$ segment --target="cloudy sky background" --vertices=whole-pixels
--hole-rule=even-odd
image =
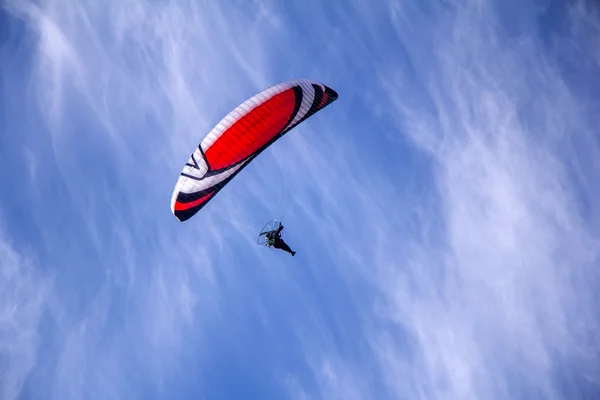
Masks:
[[[592,1],[316,1],[154,1],[128,0],[84,1],[4,0],[0,24],[0,399],[183,399],[187,398],[360,399],[593,399],[600,393],[599,257],[600,253],[600,143],[600,12]],[[293,78],[313,78],[339,91],[339,99],[264,152],[192,220],[181,224],[170,214],[169,201],[179,171],[203,136],[234,107],[267,86]],[[256,235],[265,222],[283,216],[285,237],[297,256],[256,247]]]

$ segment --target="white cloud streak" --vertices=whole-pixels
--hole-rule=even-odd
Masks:
[[[181,358],[202,340],[202,318],[219,312],[213,257],[227,235],[235,238],[249,231],[249,221],[237,220],[243,225],[225,235],[217,229],[227,212],[208,218],[202,223],[177,227],[186,231],[185,237],[165,228],[174,218],[168,212],[156,213],[169,199],[175,177],[190,151],[228,105],[272,81],[265,78],[264,45],[255,34],[257,23],[264,32],[278,28],[265,7],[255,3],[233,10],[215,4],[190,2],[164,2],[151,5],[133,1],[104,3],[20,2],[9,2],[6,9],[25,21],[36,35],[35,70],[29,80],[42,118],[39,131],[49,133],[49,137],[31,135],[31,142],[51,139],[51,156],[43,159],[61,174],[55,177],[48,167],[31,176],[33,182],[63,180],[66,194],[39,193],[33,201],[37,206],[58,199],[76,222],[51,225],[46,222],[37,226],[46,248],[53,248],[52,264],[62,264],[59,282],[51,302],[57,331],[44,333],[52,348],[48,350],[50,358],[37,364],[35,383],[44,382],[47,386],[33,384],[26,392],[58,398],[113,397],[133,396],[141,384],[158,397],[165,390],[166,380],[182,367]],[[31,348],[26,363],[11,366],[11,373],[22,379],[21,369],[33,368],[35,349]],[[47,221],[41,208],[32,208],[39,221]],[[219,264],[231,265],[231,255],[223,257]],[[18,393],[19,386],[15,383],[8,398]],[[235,271],[219,265],[227,275]],[[25,151],[36,154],[35,144]],[[57,368],[46,368],[56,362]]]
[[[40,341],[39,326],[45,310],[45,305],[51,281],[40,276],[35,270],[34,261],[16,251],[2,234],[0,240],[0,396],[4,399],[10,399],[15,398],[21,390],[25,380],[37,361],[37,347]]]
[[[372,48],[374,68],[380,68],[380,87],[392,104],[379,103],[376,111],[398,125],[393,142],[403,143],[397,135],[404,134],[431,160],[431,164],[412,159],[416,165],[431,166],[432,177],[426,168],[389,179],[384,164],[370,164],[368,170],[355,162],[361,158],[349,146],[308,134],[308,140],[295,139],[311,165],[301,171],[312,179],[297,193],[309,193],[308,185],[320,186],[323,214],[312,208],[310,199],[297,195],[295,199],[319,228],[320,244],[325,242],[349,288],[358,288],[356,273],[380,288],[381,301],[347,305],[362,318],[367,339],[380,363],[384,384],[391,398],[492,398],[589,396],[598,391],[598,341],[592,338],[600,328],[596,318],[598,243],[597,207],[586,208],[581,199],[595,199],[599,194],[594,165],[599,155],[594,123],[588,114],[597,109],[563,72],[559,62],[534,34],[530,20],[521,16],[515,24],[523,23],[522,31],[511,38],[500,28],[491,3],[465,4],[435,10],[427,16],[413,6],[398,2],[391,5],[399,46],[408,52],[416,77],[386,61],[379,48]],[[351,373],[341,385],[317,364],[313,373],[329,384],[322,388],[322,397],[343,393],[339,387],[353,388],[358,397],[374,397],[373,386],[355,384],[380,381]],[[314,357],[330,354],[351,366],[356,360],[333,346],[314,339]],[[593,32],[599,21],[581,13],[579,4],[571,10],[571,26],[589,25],[585,32]],[[595,56],[592,50],[578,54],[581,74],[591,79],[597,69],[588,62]],[[582,35],[558,39],[553,36],[550,46],[584,45]],[[419,180],[431,181],[436,192],[424,190]],[[322,270],[325,261],[312,260],[315,269]],[[323,130],[334,131],[338,120]],[[323,156],[314,153],[313,148],[321,148]],[[343,121],[337,129],[346,132]]]
[[[580,190],[592,190],[597,197],[598,187],[579,188],[568,171],[578,158],[598,157],[598,145],[573,151],[582,142],[589,142],[593,134],[584,114],[586,106],[559,71],[560,65],[543,51],[540,41],[530,36],[511,38],[495,27],[490,5],[481,7],[457,7],[436,23],[444,28],[431,34],[438,63],[423,67],[422,78],[433,109],[422,103],[407,104],[400,94],[412,83],[398,79],[389,89],[405,133],[435,160],[435,177],[441,203],[430,211],[433,218],[441,217],[442,248],[427,241],[412,241],[419,250],[402,271],[389,267],[386,281],[391,317],[408,330],[416,344],[416,357],[410,358],[383,356],[392,371],[405,373],[406,385],[400,385],[400,394],[415,398],[507,398],[524,397],[565,398],[591,383],[587,377],[597,375],[598,341],[588,339],[599,329],[593,300],[599,277],[595,271],[600,253],[597,226],[587,224],[579,202]],[[418,54],[426,51],[414,44],[410,50]],[[567,364],[575,368],[567,372],[561,371]],[[398,375],[390,374],[390,382],[398,381]],[[525,28],[524,36],[534,32]]]
[[[559,398],[597,389],[598,331],[594,302],[598,281],[598,186],[594,178],[598,158],[596,104],[563,70],[553,49],[572,49],[580,76],[591,77],[597,72],[598,17],[580,3],[570,9],[571,36],[552,38],[549,51],[533,33],[528,5],[506,32],[496,15],[497,3],[483,2],[417,6],[409,2],[389,2],[385,7],[358,0],[341,7],[316,1],[306,6],[286,2],[290,15],[276,2],[217,3],[178,1],[148,4],[136,1],[82,2],[12,2],[8,3],[16,15],[24,16],[38,35],[37,64],[31,81],[53,144],[52,155],[68,193],[57,197],[83,221],[64,232],[89,235],[94,241],[79,252],[52,238],[52,227],[39,226],[47,248],[60,245],[66,267],[60,285],[67,287],[80,268],[92,275],[91,292],[81,296],[82,308],[71,305],[67,296],[56,292],[51,302],[57,329],[51,361],[37,365],[35,382],[47,382],[56,398],[133,397],[146,386],[158,397],[169,392],[171,377],[193,364],[185,356],[208,357],[207,332],[230,344],[249,338],[252,328],[269,335],[269,353],[278,369],[265,374],[293,398],[532,398]],[[221,207],[213,207],[194,223],[172,227],[167,202],[180,165],[205,132],[234,105],[289,74],[323,80],[341,93],[337,103],[280,143],[218,197]],[[255,173],[275,165],[286,175],[284,204],[287,239],[299,249],[297,269],[277,254],[246,250],[260,226],[259,215],[271,215],[280,191],[278,173]],[[15,394],[36,361],[32,342],[27,342],[27,358],[11,371],[10,395]],[[32,179],[43,181],[44,169],[37,166]],[[200,376],[210,368],[201,363],[192,370]],[[43,371],[54,360],[59,367],[53,372]],[[29,330],[36,330],[37,318],[33,312]],[[243,325],[248,314],[258,325]],[[197,384],[210,394],[210,382]],[[121,363],[130,359],[135,371]],[[208,329],[214,322],[222,331]]]

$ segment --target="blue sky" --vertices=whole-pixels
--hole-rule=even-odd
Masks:
[[[0,19],[0,267],[0,399],[319,399],[560,399],[595,398],[600,390],[600,321],[597,317],[600,283],[599,143],[600,109],[600,13],[590,2],[520,1],[233,1],[49,1],[7,0]],[[169,211],[170,196],[182,166],[206,133],[234,107],[266,87],[292,78],[312,78],[336,89],[340,98],[264,152],[191,220],[180,224]],[[256,235],[265,222],[283,216],[285,237],[297,256],[256,247]]]

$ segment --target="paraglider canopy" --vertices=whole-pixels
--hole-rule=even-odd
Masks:
[[[334,90],[320,83],[308,80],[290,80],[273,86],[264,90],[241,104],[218,123],[204,138],[191,155],[180,173],[171,198],[171,209],[178,221],[186,221],[192,217],[207,204],[250,162],[273,143],[296,126],[304,121],[336,100],[339,96]]]

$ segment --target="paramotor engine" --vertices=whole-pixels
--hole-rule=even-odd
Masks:
[[[272,220],[267,223],[262,229],[259,234],[257,238],[257,244],[262,247],[267,247],[267,240],[266,235],[271,232],[275,232],[280,225],[280,222],[276,220]]]

